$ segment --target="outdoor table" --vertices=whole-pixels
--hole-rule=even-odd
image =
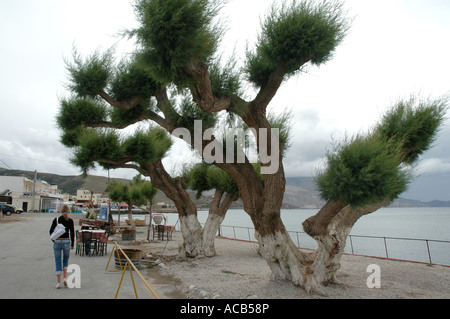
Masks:
[[[82,232],[87,232],[92,233],[92,240],[98,240],[98,243],[101,244],[107,244],[108,242],[108,235],[106,231],[104,230],[86,230],[86,229],[78,232],[77,241],[77,245],[83,243],[82,234]]]
[[[98,230],[99,228],[99,227],[94,225],[88,224],[82,224],[81,227],[82,231],[89,230]]]
[[[164,240],[164,236],[166,236],[166,240],[170,240],[172,236],[172,234],[175,230],[175,226],[173,225],[154,225],[153,240],[155,236],[156,233],[159,240],[160,239]]]
[[[101,243],[107,243],[108,239],[108,238],[107,234],[105,230],[89,230],[85,229],[87,230],[82,230],[78,232],[78,235],[77,242],[81,243],[82,241],[82,232],[88,232],[92,233],[92,239],[100,240],[98,241]]]

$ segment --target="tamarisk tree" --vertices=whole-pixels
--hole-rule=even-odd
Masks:
[[[222,169],[236,181],[243,204],[255,227],[255,236],[258,240],[260,253],[267,261],[272,271],[272,279],[288,279],[301,286],[305,286],[307,271],[302,255],[293,243],[282,222],[280,214],[285,187],[285,179],[282,157],[287,144],[281,133],[277,134],[267,114],[268,106],[284,81],[303,70],[307,64],[320,65],[330,60],[337,46],[342,42],[349,26],[342,4],[334,1],[317,3],[311,1],[284,3],[280,6],[274,5],[264,22],[255,49],[248,51],[244,69],[240,71],[234,68],[220,65],[215,56],[222,30],[213,23],[220,7],[220,2],[187,0],[162,1],[142,0],[134,3],[140,26],[129,32],[130,36],[135,36],[140,46],[136,59],[151,75],[156,81],[165,85],[172,84],[189,92],[193,101],[203,112],[212,114],[225,111],[240,117],[247,126],[253,129],[263,177],[262,180],[247,157],[242,161],[213,161],[216,166]],[[241,80],[245,77],[257,90],[256,96],[247,101],[243,96]],[[168,103],[156,96],[165,120],[157,122],[174,134],[167,120],[171,117],[164,106]],[[204,156],[210,145],[204,138],[199,144],[193,139],[185,139]],[[214,158],[226,158],[217,154],[222,150],[216,147]]]
[[[61,141],[64,145],[74,149],[72,163],[81,168],[85,174],[97,164],[106,169],[129,168],[134,169],[144,176],[150,177],[152,185],[161,190],[175,203],[180,218],[183,237],[183,248],[179,255],[194,257],[203,255],[202,234],[202,228],[197,218],[197,209],[184,186],[181,178],[173,178],[166,170],[162,161],[173,144],[166,130],[151,126],[147,129],[141,127],[130,135],[120,134],[121,129],[125,128],[152,115],[157,115],[152,110],[153,105],[149,97],[129,110],[117,107],[121,102],[114,100],[113,105],[94,93],[89,85],[97,80],[100,72],[95,72],[105,67],[102,64],[106,57],[95,54],[84,61],[78,60],[76,68],[70,67],[71,73],[71,81],[80,87],[72,88],[76,96],[61,100],[61,108],[56,120],[62,132]],[[122,90],[128,90],[122,86],[131,85],[130,89],[134,89],[133,81],[129,77],[138,76],[131,71],[125,72],[120,68],[112,79],[104,83],[105,87],[111,81],[112,85],[109,93],[101,92],[109,101],[119,95]],[[183,104],[186,112],[179,115],[174,108],[170,110],[172,120],[180,122],[189,116],[190,107]],[[88,87],[91,96],[82,96]],[[88,80],[76,80],[79,76]],[[120,93],[114,93],[116,89]]]
[[[350,26],[350,19],[339,1],[282,1],[280,5],[274,4],[261,23],[261,29],[254,48],[247,48],[243,69],[238,69],[232,58],[228,64],[221,63],[217,50],[224,31],[216,21],[224,1],[190,0],[135,0],[134,7],[139,26],[123,33],[137,40],[137,47],[132,57],[115,67],[112,62],[112,53],[94,54],[84,61],[74,54],[74,63],[69,65],[71,80],[69,87],[76,97],[60,103],[63,110],[73,107],[73,116],[79,124],[66,126],[61,120],[60,125],[64,132],[62,139],[65,145],[80,148],[90,127],[106,139],[112,134],[104,128],[120,129],[139,122],[152,121],[175,137],[180,137],[199,152],[205,161],[221,169],[235,181],[245,210],[253,222],[260,253],[270,267],[273,280],[289,280],[309,291],[321,292],[321,285],[334,279],[334,274],[326,269],[338,259],[340,251],[336,249],[335,232],[339,233],[340,246],[351,219],[358,220],[357,216],[375,210],[389,202],[404,190],[411,177],[406,169],[413,154],[419,155],[427,149],[421,145],[407,142],[411,135],[388,118],[402,119],[413,122],[419,119],[435,119],[437,124],[426,133],[420,129],[413,134],[420,140],[432,140],[441,121],[443,110],[442,104],[430,103],[426,116],[415,116],[421,113],[405,108],[388,117],[370,134],[359,136],[338,146],[335,151],[328,154],[328,168],[317,177],[321,195],[329,201],[314,218],[308,220],[303,227],[319,242],[319,249],[313,253],[300,252],[292,241],[280,217],[280,211],[286,184],[283,163],[283,156],[288,145],[289,131],[284,122],[271,120],[267,108],[285,81],[311,65],[320,66],[331,60],[337,47],[342,43]],[[133,167],[142,173],[146,172],[154,185],[175,201],[180,217],[187,255],[196,256],[202,248],[201,228],[196,217],[195,205],[187,199],[182,179],[171,178],[160,163],[164,152],[151,153],[149,144],[160,145],[156,140],[137,140],[133,143],[120,143],[121,147],[113,147],[118,144],[115,137],[92,149],[104,148],[103,157],[88,155],[75,162],[82,167],[95,161],[118,167]],[[223,111],[241,119],[254,135],[260,168],[259,173],[245,154],[227,156],[226,147],[222,147],[212,131],[218,114]],[[255,95],[249,98],[243,90],[245,80],[255,88]],[[344,213],[350,215],[349,220],[340,216]],[[341,184],[342,176],[349,184]],[[127,152],[120,151],[128,144]],[[161,132],[161,140],[167,141]],[[147,135],[140,131],[139,136]]]
[[[133,178],[133,181],[127,184],[120,183],[114,180],[109,183],[106,189],[111,199],[116,202],[123,202],[127,203],[128,207],[128,218],[131,226],[133,230],[136,230],[136,226],[134,221],[132,217],[132,213],[133,205],[143,205],[148,203],[146,202],[152,201],[158,190],[150,183],[152,182],[142,180],[141,176],[138,175]]]
[[[185,186],[197,192],[196,197],[199,198],[204,191],[214,190],[213,198],[210,203],[209,212],[203,232],[203,243],[206,256],[212,256],[216,255],[214,243],[216,234],[231,204],[239,198],[239,191],[236,182],[224,171],[214,166],[203,163],[194,165],[190,168],[186,168],[184,175]]]
[[[408,185],[414,177],[414,168],[421,155],[430,148],[442,124],[448,108],[448,97],[424,100],[413,97],[408,100],[402,100],[397,103],[385,114],[380,122],[368,134],[362,134],[338,144],[327,155],[327,163],[325,168],[316,175],[316,182],[322,198],[328,201],[318,213],[303,222],[304,231],[319,242],[317,250],[312,253],[314,262],[310,268],[315,275],[311,286],[316,286],[320,283],[336,282],[335,274],[340,267],[340,259],[346,245],[346,240],[354,225],[360,217],[369,214],[390,203],[406,190]]]

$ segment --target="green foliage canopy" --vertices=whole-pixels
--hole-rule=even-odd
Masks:
[[[73,51],[73,63],[66,62],[66,67],[69,73],[69,78],[70,82],[66,85],[70,91],[75,92],[81,97],[89,97],[94,98],[97,94],[105,89],[113,75],[113,71],[112,67],[114,59],[113,56],[113,50],[109,50],[102,54],[97,49],[91,56],[84,58],[76,52],[76,48]]]
[[[157,193],[157,189],[148,181],[142,180],[140,175],[136,175],[130,183],[126,184],[117,182],[118,181],[112,180],[107,186],[106,190],[109,194],[110,199],[115,202],[125,202],[130,206],[134,204],[139,205],[143,205],[148,203],[152,203]]]
[[[100,123],[106,120],[108,112],[106,106],[98,101],[90,98],[80,98],[72,97],[69,99],[62,99],[60,108],[56,119],[59,127],[64,130],[73,130],[80,126],[88,126]]]
[[[384,115],[381,121],[375,128],[375,132],[386,140],[393,139],[402,144],[404,160],[407,164],[413,164],[418,160],[419,156],[429,149],[436,138],[438,132],[443,123],[448,107],[449,98],[445,96],[435,99],[422,100],[417,97],[413,96],[407,100],[401,100]]]
[[[87,145],[92,145],[94,138],[103,143],[106,138],[113,140],[114,146],[120,146],[113,154],[118,155],[127,156],[139,162],[153,157],[152,145],[143,132],[138,132],[127,142],[112,133],[85,131],[86,127],[96,128],[105,127],[120,129],[146,119],[162,119],[161,111],[169,127],[183,127],[192,128],[194,120],[202,120],[203,128],[213,127],[218,119],[216,114],[205,112],[191,99],[185,97],[177,102],[162,102],[159,94],[175,83],[181,93],[186,87],[192,91],[195,70],[200,64],[208,72],[213,96],[229,99],[228,111],[244,114],[249,103],[241,100],[242,90],[241,73],[236,67],[236,61],[231,58],[223,67],[215,53],[223,30],[217,18],[224,1],[188,0],[161,1],[157,0],[135,0],[134,8],[140,26],[125,33],[136,38],[139,46],[132,56],[114,65],[114,48],[102,53],[98,51],[84,58],[74,50],[72,63],[66,63],[69,75],[68,88],[74,97],[61,101],[61,107],[57,122],[62,131],[61,142],[68,146],[77,148],[74,161],[85,168],[93,165],[88,159],[101,158],[111,163],[113,161],[99,145],[90,151],[82,149]],[[247,71],[251,74],[259,74],[256,83],[263,84],[278,67],[287,67],[284,73],[293,74],[307,61],[317,64],[327,61],[344,36],[348,25],[340,3],[336,1],[326,2],[317,5],[310,1],[299,2],[294,1],[289,5],[285,3],[279,8],[274,5],[264,24],[255,53],[249,54]],[[274,118],[271,124],[280,128],[283,151],[288,147],[288,131],[282,127],[284,117]],[[130,156],[132,148],[136,156]],[[113,165],[105,162],[106,167]],[[155,154],[164,154],[155,150]]]
[[[117,101],[121,101],[129,99],[132,97],[140,97],[144,100],[148,99],[153,96],[160,86],[151,76],[148,72],[137,63],[135,58],[129,61],[124,59],[117,67],[114,76],[110,81],[111,93],[112,97]]]
[[[137,130],[133,135],[123,138],[114,130],[108,129],[87,129],[82,130],[76,141],[76,147],[71,162],[82,169],[84,174],[90,169],[95,167],[95,162],[97,162],[106,169],[120,167],[126,163],[131,162],[137,163],[141,168],[147,163],[151,163],[164,157],[172,145],[172,140],[166,131],[160,128],[151,128],[147,131],[141,130]]]
[[[191,97],[187,96],[183,96],[178,104],[178,107],[173,107],[167,110],[167,114],[168,118],[174,127],[187,128],[190,132],[194,132],[194,121],[199,119],[202,123],[202,128],[203,130],[214,127],[217,123],[218,115],[215,113],[208,113],[203,111],[197,104],[193,102]],[[175,105],[175,101],[172,101],[172,104]]]
[[[400,166],[402,157],[400,150],[395,148],[395,145],[390,145],[381,139],[370,136],[357,136],[357,137],[336,146],[335,151],[327,153],[327,168],[316,177],[316,181],[321,197],[326,200],[335,199],[346,205],[359,206],[383,200],[387,198],[395,198],[405,190],[410,180],[410,175],[408,171]]]
[[[270,76],[277,68],[282,67],[288,76],[294,74],[301,69],[304,64],[310,61],[313,65],[320,65],[330,60],[336,47],[341,43],[349,28],[349,21],[346,17],[342,4],[336,1],[292,1],[291,5],[285,2],[279,7],[274,4],[271,11],[263,23],[262,28],[255,51],[247,51],[247,60],[246,70],[249,79],[256,87],[262,87]]]
[[[229,194],[235,194],[239,193],[238,187],[236,182],[229,174],[222,170],[216,167],[209,164],[203,163],[198,164],[194,165],[190,168],[185,169],[183,173],[184,186],[188,188],[196,191],[196,197],[199,198],[203,192],[213,189],[217,189]]]
[[[443,98],[419,102],[415,98],[400,102],[387,112],[381,121],[370,134],[361,135],[338,144],[332,152],[328,152],[326,167],[316,175],[316,183],[323,200],[335,199],[346,205],[359,206],[385,200],[393,200],[405,191],[413,176],[412,169],[415,162],[422,153],[429,148],[443,122],[447,107],[448,98]]]
[[[76,148],[71,159],[71,163],[79,167],[83,170],[83,174],[86,175],[89,169],[95,168],[95,162],[99,161],[101,166],[107,169],[111,168],[112,162],[123,157],[124,155],[123,150],[120,144],[120,137],[114,130],[104,130],[86,129],[81,132],[76,141]]]
[[[138,59],[145,64],[157,81],[164,84],[173,83],[184,85],[188,83],[187,69],[200,61],[205,62],[209,60],[216,50],[219,37],[221,32],[219,28],[213,25],[213,20],[221,6],[220,1],[192,0],[173,0],[169,1],[151,0],[137,0],[134,5],[135,11],[140,27],[129,32],[130,36],[136,36],[142,47]]]

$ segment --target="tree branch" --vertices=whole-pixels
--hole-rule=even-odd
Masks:
[[[95,128],[104,128],[123,129],[129,126],[145,120],[149,120],[153,121],[171,133],[175,128],[169,121],[152,111],[148,111],[147,113],[143,113],[128,123],[120,125],[115,124],[111,122],[105,121],[100,122],[93,124],[89,124],[88,127]]]
[[[220,204],[220,208],[224,209],[226,211],[228,210],[231,204],[239,198],[239,194],[238,193],[234,194],[226,193],[224,198]]]
[[[130,98],[127,102],[121,102],[117,101],[113,98],[107,93],[103,91],[102,91],[97,94],[101,97],[108,103],[112,106],[123,110],[128,110],[132,109],[137,106],[137,105],[143,101],[143,98],[139,97],[134,97]]]
[[[284,77],[287,71],[286,67],[282,65],[276,68],[271,74],[264,85],[261,88],[259,92],[255,98],[250,104],[250,106],[265,110],[277,92],[281,85],[284,79]]]
[[[219,208],[222,197],[224,192],[221,190],[217,188],[215,191],[213,198],[210,204],[210,207],[214,209],[216,212],[218,208]]]
[[[171,108],[171,104],[167,94],[167,90],[164,88],[155,92],[155,97],[157,100],[157,106],[158,108],[165,116],[167,119],[169,107],[170,108]]]
[[[99,158],[100,159],[95,159],[96,162],[108,164],[112,165],[116,168],[129,168],[134,169],[141,173],[143,175],[148,177],[148,173],[138,165],[129,163],[127,163],[133,160],[130,158],[123,159],[122,161],[115,161],[107,159]]]
[[[312,216],[305,220],[302,224],[305,232],[312,237],[319,235],[323,235],[327,233],[327,228],[332,219],[346,206],[338,201],[331,199],[320,209],[316,215]]]
[[[203,62],[199,62],[199,63],[190,67],[187,71],[193,78],[195,82],[195,87],[190,89],[194,102],[205,112],[210,113],[214,113],[226,110],[231,106],[231,100],[228,98],[218,98],[213,94],[212,90],[211,81],[207,65]]]
[[[265,110],[277,92],[281,85],[288,70],[287,66],[282,64],[277,67],[271,74],[264,85],[261,88],[259,92],[255,98],[251,103],[252,105]],[[311,55],[304,57],[302,64],[301,62],[297,69],[299,71],[301,67],[310,61],[314,57]]]
[[[158,188],[162,190],[166,195],[169,198],[176,204],[178,212],[180,216],[186,216],[190,214],[194,214],[197,212],[196,207],[192,200],[190,199],[189,194],[182,186],[182,180],[179,178],[172,178],[168,172],[165,169],[162,162],[162,158],[153,162],[144,164],[144,167],[148,174],[145,176],[149,176],[153,185]]]

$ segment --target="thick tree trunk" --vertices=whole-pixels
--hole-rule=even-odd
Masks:
[[[315,287],[308,281],[309,267],[311,263],[308,255],[301,252],[293,242],[282,221],[280,214],[285,187],[284,171],[280,160],[280,168],[276,174],[268,175],[264,175],[264,185],[252,182],[245,176],[238,175],[234,177],[239,186],[240,191],[244,188],[248,196],[245,197],[241,196],[244,204],[244,209],[250,216],[255,227],[255,237],[258,241],[259,245],[259,252],[266,261],[271,270],[271,279],[275,281],[278,280],[288,280],[308,291],[316,291]]]
[[[269,234],[266,227],[266,234],[264,235],[255,230],[255,237],[257,238],[259,245],[259,251],[261,255],[266,261],[271,270],[271,279],[275,281],[278,280],[287,280],[291,281],[295,284],[305,288],[305,279],[306,273],[305,260],[300,251],[292,241],[284,226],[277,230],[273,229]]]
[[[206,257],[212,257],[216,255],[215,246],[215,238],[218,230],[225,216],[218,214],[210,212],[208,216],[207,220],[203,229],[203,244],[204,252]]]
[[[131,228],[134,230],[136,230],[136,226],[132,215],[132,204],[130,203],[128,203],[128,217],[130,224]]]
[[[180,256],[191,257],[204,256],[202,241],[202,229],[197,217],[197,210],[187,191],[183,188],[181,180],[173,178],[168,174],[162,164],[163,161],[159,160],[150,164],[145,167],[152,181],[153,185],[165,193],[174,203],[178,212],[183,240],[182,250],[180,252]]]
[[[186,215],[179,214],[181,229],[183,240],[182,250],[180,251],[180,255],[191,258],[204,256],[202,232],[202,228],[199,222],[196,214],[184,214]]]
[[[204,252],[206,257],[212,257],[216,255],[215,246],[215,238],[218,230],[231,204],[238,198],[238,194],[224,194],[223,191],[216,190],[213,200],[211,203],[209,213],[207,220],[203,229],[203,244]]]
[[[332,200],[330,200],[316,215],[306,220],[303,224],[305,231],[317,241],[318,247],[313,254],[314,261],[310,268],[307,280],[309,281],[311,286],[319,287],[331,283],[337,283],[336,272],[341,268],[341,257],[344,252],[348,236],[356,222],[363,216],[373,212],[386,205],[388,200],[382,201],[361,207],[357,208],[353,208],[350,206],[345,206]]]
[[[304,222],[305,231],[317,240],[318,247],[313,253],[302,253],[295,245],[291,239],[282,222],[278,211],[264,211],[260,214],[251,215],[256,230],[255,235],[259,243],[259,250],[262,257],[266,259],[272,273],[272,280],[288,280],[303,288],[308,292],[326,295],[322,287],[329,283],[336,282],[336,272],[340,267],[340,260],[345,248],[347,238],[353,226],[361,216],[371,213],[386,205],[387,201],[383,201],[359,208],[352,208],[330,200],[317,214]]]
[[[209,215],[203,230],[198,220],[196,207],[189,195],[182,185],[181,180],[172,178],[165,170],[160,160],[148,165],[146,169],[154,186],[163,191],[174,203],[178,212],[183,240],[182,249],[180,252],[180,256],[192,258],[197,257],[211,257],[216,255],[214,243],[215,236],[222,221],[232,202],[238,198],[239,194],[231,195],[226,193],[224,197],[222,192],[217,190],[213,201]]]
[[[246,213],[251,217],[255,230],[255,237],[258,241],[260,254],[266,261],[271,270],[271,280],[288,280],[310,291],[307,280],[307,276],[311,262],[308,255],[301,252],[294,244],[281,219],[281,210],[286,184],[280,149],[279,148],[278,168],[274,174],[264,174],[264,182],[249,163],[234,165],[218,165],[233,177],[237,183]],[[259,109],[246,113],[244,120],[250,127],[271,128],[265,117],[265,112]],[[267,150],[271,150],[272,136],[268,133]],[[260,151],[259,138],[259,131],[256,130],[256,140]],[[269,165],[274,163],[265,163],[261,165]]]

